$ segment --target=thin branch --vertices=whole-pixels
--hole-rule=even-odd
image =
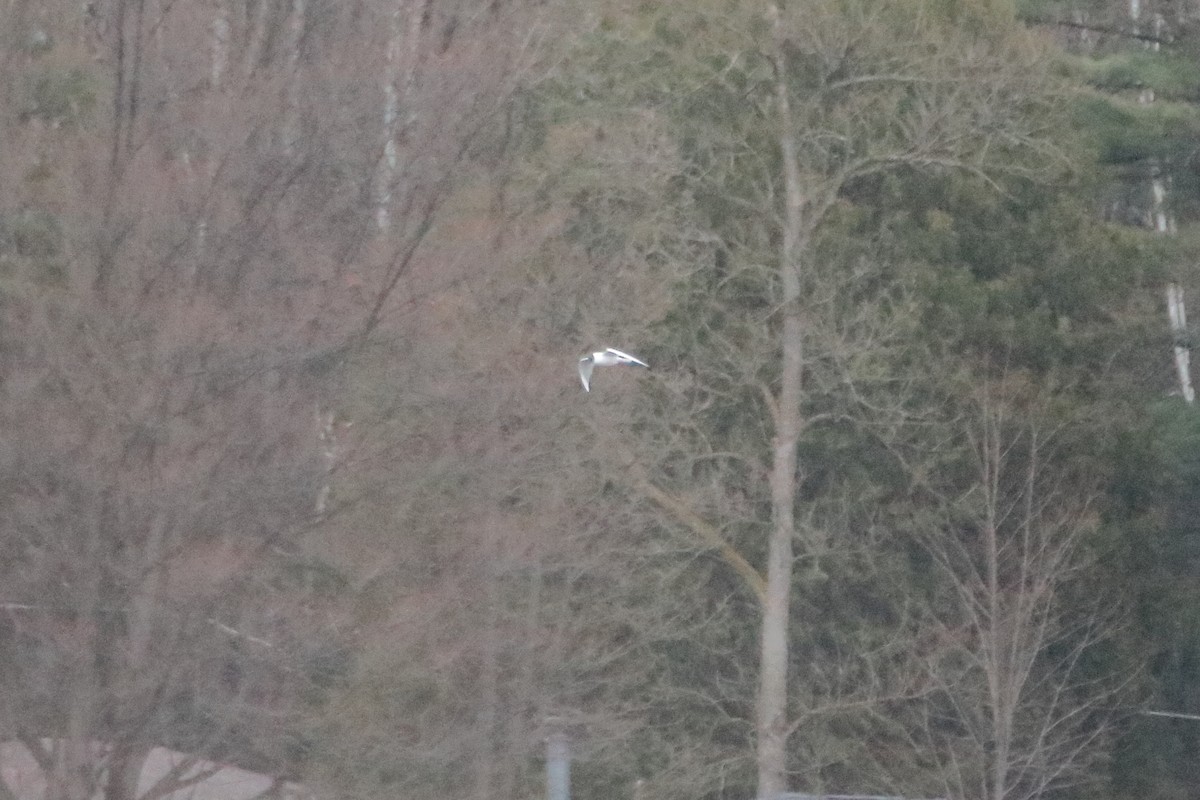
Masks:
[[[1151,710],[1144,710],[1139,712],[1141,715],[1148,716],[1160,717],[1193,721],[1200,721],[1200,714],[1191,714],[1178,712],[1174,712]]]
[[[1062,27],[1115,36],[1156,44],[1169,44],[1174,40],[1166,37],[1144,33],[1134,30],[1107,25],[1100,25],[1064,19],[1055,19],[1040,17],[1023,17],[1024,21],[1029,24],[1051,27]]]
[[[662,508],[668,511],[700,538],[719,552],[721,556],[743,579],[754,592],[760,604],[765,602],[766,583],[762,575],[731,545],[725,540],[718,529],[697,514],[683,502],[645,478],[638,478],[635,487]]]

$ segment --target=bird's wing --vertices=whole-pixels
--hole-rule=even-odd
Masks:
[[[614,348],[607,348],[606,351],[626,363],[636,364],[644,367],[649,368],[648,364],[632,355],[625,353]]]
[[[580,360],[578,367],[579,374],[585,391],[590,392],[590,379],[593,369],[593,364],[591,358],[585,358]]]

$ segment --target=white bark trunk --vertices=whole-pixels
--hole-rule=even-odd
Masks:
[[[318,404],[316,414],[318,437],[322,458],[322,482],[317,494],[315,506],[315,514],[319,517],[326,513],[332,489],[332,479],[338,456],[338,450],[336,416],[334,411],[325,409]]]
[[[1175,339],[1174,356],[1177,375],[1180,383],[1180,394],[1188,404],[1194,403],[1195,395],[1190,375],[1190,351],[1186,342],[1187,332],[1187,323],[1183,292],[1179,285],[1173,282],[1168,284],[1166,294],[1169,320],[1172,333]]]
[[[1190,375],[1190,351],[1187,344],[1187,327],[1184,297],[1182,288],[1172,281],[1166,288],[1166,296],[1169,324],[1174,342],[1173,355],[1181,395],[1188,404],[1194,403],[1195,394]],[[1150,224],[1159,234],[1172,234],[1175,229],[1175,222],[1166,208],[1166,181],[1157,173],[1151,180],[1152,206],[1150,216]],[[1129,0],[1129,13],[1136,33],[1141,11],[1140,0]],[[1165,21],[1161,14],[1156,14],[1154,20],[1154,32],[1156,39],[1162,37],[1165,31]],[[1148,104],[1154,101],[1153,89],[1144,89],[1139,96],[1139,103]],[[1160,44],[1157,40],[1152,43],[1152,50],[1160,50]],[[1157,164],[1151,167],[1157,171]]]
[[[430,0],[414,4],[404,0],[397,0],[391,18],[385,69],[383,116],[382,120],[383,152],[376,174],[376,225],[381,233],[390,229],[393,200],[393,188],[399,168],[398,138],[402,130],[401,113],[403,101],[411,94],[415,79],[420,41],[422,19],[427,12]]]

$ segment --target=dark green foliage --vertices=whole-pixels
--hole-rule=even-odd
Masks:
[[[1075,192],[1026,184],[1013,184],[1011,194],[1000,195],[971,182],[948,177],[940,180],[891,181],[870,195],[860,188],[859,202],[873,209],[870,219],[887,230],[898,258],[906,262],[922,299],[922,330],[933,347],[948,355],[948,342],[999,370],[1029,368],[1060,381],[1086,387],[1102,377],[1108,381],[1114,357],[1133,370],[1161,340],[1146,331],[1169,245],[1161,240],[1097,220],[1091,205]]]
[[[1141,681],[1148,708],[1184,714],[1200,714],[1200,697],[1195,688],[1200,680],[1200,593],[1196,588],[1200,570],[1200,415],[1177,398],[1155,402],[1145,423],[1123,438],[1111,495],[1118,504],[1113,511],[1110,569],[1114,579],[1129,595],[1134,608],[1129,633],[1130,647],[1139,648],[1146,665]],[[1134,716],[1128,717],[1114,757],[1113,777],[1115,790],[1131,794],[1170,796],[1194,784],[1194,765],[1200,757],[1200,727],[1193,720]]]
[[[0,215],[0,293],[21,291],[31,284],[53,287],[63,285],[67,277],[67,263],[64,255],[65,237],[59,217],[47,212],[28,209],[8,215]]]
[[[1195,106],[1168,101],[1144,106],[1131,99],[1093,95],[1081,97],[1075,108],[1076,124],[1085,131],[1101,162],[1112,166],[1143,162],[1148,159],[1163,159],[1182,166],[1190,153],[1189,143],[1200,136],[1200,113]]]
[[[18,114],[22,121],[36,120],[54,127],[79,125],[90,116],[96,101],[96,91],[93,83],[94,79],[80,68],[59,69],[47,67],[25,78]]]
[[[1154,90],[1156,101],[1169,100],[1194,101],[1200,99],[1200,80],[1196,74],[1194,62],[1171,51],[1159,53],[1144,50],[1136,51],[1121,52],[1094,59],[1081,59],[1076,63],[1084,78],[1089,85],[1107,92],[1124,92],[1133,98],[1144,89]]]
[[[1110,410],[1126,409],[1124,417],[1110,419],[1104,459],[1111,472],[1105,530],[1096,544],[1108,577],[1130,608],[1128,629],[1113,646],[1111,667],[1129,674],[1147,707],[1182,713],[1197,713],[1200,702],[1193,689],[1200,674],[1200,598],[1194,589],[1200,568],[1200,539],[1195,524],[1200,476],[1197,412],[1177,398],[1162,398],[1176,383],[1169,360],[1170,337],[1163,317],[1132,329],[1130,338],[1142,341],[1141,357],[1113,359],[1106,374],[1125,376],[1125,401]],[[1127,229],[1118,235],[1110,252],[1126,251],[1122,258],[1106,257],[1104,251],[1088,253],[1090,261],[1106,264],[1103,275],[1117,275],[1123,262],[1149,265],[1141,281],[1145,296],[1160,295],[1167,278],[1181,282],[1194,302],[1194,224],[1200,210],[1200,190],[1195,155],[1200,136],[1200,84],[1194,28],[1169,5],[1143,4],[1143,14],[1162,13],[1164,41],[1156,47],[1133,38],[1108,37],[1095,52],[1082,51],[1069,62],[1076,75],[1091,87],[1074,104],[1075,125],[1098,160],[1095,175],[1108,168],[1110,187],[1095,186],[1095,195],[1112,218],[1137,226],[1148,226],[1153,206],[1151,180],[1156,177],[1167,191],[1164,212],[1179,227],[1178,237],[1156,237]],[[1186,797],[1194,789],[1200,749],[1200,725],[1192,720],[1149,717],[1130,712],[1112,757],[1112,790],[1117,796]],[[1058,4],[1058,15],[1082,14],[1099,27],[1131,30],[1127,5],[1071,2]],[[1094,291],[1103,288],[1082,281],[1078,270],[1068,273],[1068,290],[1078,284]],[[1089,360],[1097,369],[1104,354],[1099,347]],[[1111,341],[1108,349],[1120,355],[1121,341]],[[1162,314],[1160,305],[1147,302],[1147,310]]]
[[[61,253],[64,241],[61,226],[58,219],[48,212],[24,211],[0,219],[0,254],[34,259],[51,257]]]

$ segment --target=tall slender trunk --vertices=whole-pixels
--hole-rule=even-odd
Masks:
[[[261,65],[266,54],[269,31],[271,21],[272,3],[267,0],[258,0],[256,7],[252,12],[247,8],[245,13],[253,13],[253,19],[245,23],[248,27],[242,60],[242,68],[245,76],[252,76]]]
[[[770,480],[772,501],[772,524],[768,545],[766,586],[761,627],[760,682],[756,725],[757,743],[758,797],[771,798],[787,789],[788,680],[790,608],[795,522],[794,510],[798,461],[797,445],[802,426],[801,397],[804,359],[804,322],[800,305],[804,198],[797,162],[795,135],[782,50],[779,9],[772,6],[775,25],[775,63],[779,145],[783,166],[785,204],[779,266],[782,294],[781,369]]]
[[[106,232],[99,249],[93,287],[98,298],[107,300],[111,274],[115,267],[117,243],[114,232],[118,201],[124,179],[124,172],[134,148],[133,132],[138,111],[144,23],[144,0],[118,0],[113,11],[114,61],[112,137],[109,146],[109,163],[103,207],[103,228]]]
[[[478,682],[478,704],[475,721],[476,749],[474,770],[475,786],[474,795],[477,800],[487,800],[498,796],[496,784],[497,751],[496,744],[500,700],[500,650],[502,645],[500,636],[501,610],[500,572],[503,559],[500,522],[493,516],[486,523],[484,546],[487,556],[484,565],[483,587],[486,624],[481,638],[480,671]]]
[[[983,647],[988,665],[987,670],[992,746],[988,797],[992,800],[1002,800],[1007,795],[1009,756],[1011,745],[1012,719],[1010,654],[1011,638],[1006,633],[1007,623],[1000,580],[1000,547],[998,532],[1001,499],[999,482],[1002,460],[999,422],[990,412],[984,414],[980,440],[980,477],[985,503],[983,530],[985,553],[987,607]]]
[[[231,31],[230,11],[226,2],[218,2],[216,7],[211,32],[210,89],[215,92],[220,90],[223,85],[229,59],[229,50]]]
[[[1174,341],[1173,350],[1175,366],[1181,395],[1188,404],[1194,403],[1195,396],[1190,374],[1190,349],[1186,340],[1188,335],[1184,294],[1182,288],[1172,280],[1166,286],[1166,299],[1169,325]],[[1164,235],[1174,233],[1176,223],[1166,210],[1166,182],[1162,176],[1156,174],[1151,180],[1152,200],[1151,221],[1156,232]]]
[[[1174,359],[1182,397],[1189,404],[1194,403],[1195,395],[1190,376],[1190,351],[1187,340],[1187,323],[1183,292],[1177,283],[1169,282],[1166,291],[1169,323],[1175,340],[1174,349]]]
[[[398,141],[404,127],[401,120],[402,106],[411,93],[416,76],[422,24],[429,12],[430,0],[420,0],[417,4],[405,0],[397,0],[391,16],[385,68],[383,117],[382,121],[383,145],[382,157],[376,169],[375,182],[376,226],[382,234],[390,229],[393,200],[393,188],[399,167]]]
[[[301,50],[303,46],[307,9],[307,0],[292,0],[288,26],[288,46],[285,108],[281,134],[283,155],[290,160],[296,156],[301,136],[301,95],[304,85],[300,74],[301,60]]]
[[[529,570],[523,598],[524,612],[520,632],[520,667],[513,684],[512,707],[537,709],[539,713],[545,710],[546,697],[540,692],[539,662],[534,653],[540,645],[545,623],[543,596],[544,564],[536,557]],[[530,769],[525,744],[533,734],[529,716],[519,713],[507,713],[502,738],[507,750],[502,766],[503,771],[497,778],[496,797],[505,798],[517,796],[517,787],[528,783]]]
[[[230,53],[231,24],[230,11],[226,0],[217,0],[210,32],[210,81],[208,102],[212,108],[212,119],[218,119],[223,104],[220,96],[225,82]],[[203,260],[208,242],[208,212],[203,208],[196,222],[194,234],[195,257],[192,264],[197,264]],[[200,166],[203,171],[204,191],[211,187],[216,178],[217,160],[205,155],[201,160]],[[198,177],[193,158],[186,148],[182,155],[190,179]],[[198,277],[193,270],[193,278]]]
[[[1195,395],[1190,375],[1190,351],[1185,340],[1187,335],[1185,306],[1182,288],[1173,281],[1166,286],[1166,297],[1169,325],[1174,339],[1173,354],[1181,395],[1188,404],[1194,403]],[[1158,163],[1151,163],[1151,207],[1149,215],[1149,224],[1157,232],[1164,235],[1173,233],[1175,225],[1166,205],[1166,181],[1161,174]],[[1156,13],[1154,17],[1154,32],[1155,40],[1147,45],[1154,51],[1159,51],[1166,21],[1161,14]],[[1139,30],[1141,11],[1141,0],[1129,0],[1129,12],[1134,32]],[[1152,103],[1155,98],[1154,89],[1146,88],[1139,94],[1139,103],[1144,104]]]

